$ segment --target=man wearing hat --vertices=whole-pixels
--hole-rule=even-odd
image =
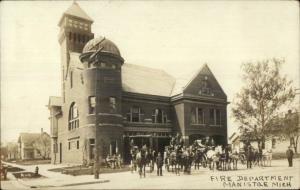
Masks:
[[[157,158],[156,157],[157,171],[157,176],[162,176],[162,169],[163,163],[163,159],[160,152],[159,151]]]
[[[291,150],[291,146],[289,146],[287,151],[286,152],[287,160],[288,158],[289,167],[292,167],[293,165],[293,156],[294,154],[292,148]]]

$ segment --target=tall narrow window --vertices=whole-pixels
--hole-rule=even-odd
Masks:
[[[116,98],[114,97],[109,97],[109,101],[110,111],[112,113],[116,112]]]
[[[215,110],[214,109],[210,109],[209,112],[209,124],[214,125],[215,125]]]
[[[163,110],[158,109],[155,109],[152,116],[152,122],[155,123],[163,123],[163,115],[164,115],[162,111]]]
[[[192,108],[191,113],[191,123],[194,124],[196,123],[196,109],[194,108]]]
[[[70,88],[74,87],[73,86],[73,71],[70,71]]]
[[[132,113],[132,120],[131,118],[132,122],[140,122],[140,108],[138,107],[134,107],[131,109]]]
[[[204,124],[204,112],[202,108],[197,108],[196,112],[197,110],[197,123],[200,124]]]
[[[77,149],[79,149],[79,141],[78,139],[76,145]]]
[[[89,99],[89,114],[95,114],[96,101],[96,97],[94,96],[90,96]]]
[[[221,113],[219,109],[210,109],[210,114],[209,121],[211,122],[208,122],[212,125],[221,125]]]
[[[216,109],[216,125],[221,125],[221,114],[219,109]]]
[[[95,139],[89,139],[89,152],[90,154],[89,155],[90,159],[94,159],[94,153],[95,143]]]
[[[69,122],[68,129],[71,130],[79,127],[79,116],[77,106],[75,102],[73,102],[70,107],[69,114]]]

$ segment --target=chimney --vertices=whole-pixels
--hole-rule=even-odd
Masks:
[[[41,135],[43,132],[43,128],[41,128]]]

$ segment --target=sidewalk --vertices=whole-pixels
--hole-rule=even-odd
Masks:
[[[18,182],[25,186],[30,187],[40,188],[44,187],[61,187],[68,186],[83,185],[99,183],[106,183],[110,181],[102,178],[98,179],[94,179],[94,176],[92,175],[70,176],[72,175],[61,174],[60,172],[56,172],[48,171],[48,169],[51,169],[65,167],[69,165],[61,165],[63,164],[56,165],[48,164],[44,164],[42,165],[37,165],[39,168],[39,173],[40,175],[45,176],[45,178],[31,179],[17,179],[15,178]],[[4,162],[2,163],[4,163],[12,166],[21,168],[29,172],[34,172],[35,170],[36,165],[25,166],[12,163]],[[11,176],[14,178],[13,174]]]

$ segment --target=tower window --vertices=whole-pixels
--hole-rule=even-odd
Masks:
[[[70,88],[74,87],[73,86],[73,71],[70,71]]]
[[[111,113],[116,112],[116,98],[114,97],[109,97],[109,101],[110,111]]]
[[[89,114],[95,114],[96,101],[96,97],[94,96],[90,96],[89,99]]]
[[[76,33],[73,33],[73,41],[76,42]]]
[[[69,32],[69,40],[73,39],[72,38],[72,34],[73,33]]]

